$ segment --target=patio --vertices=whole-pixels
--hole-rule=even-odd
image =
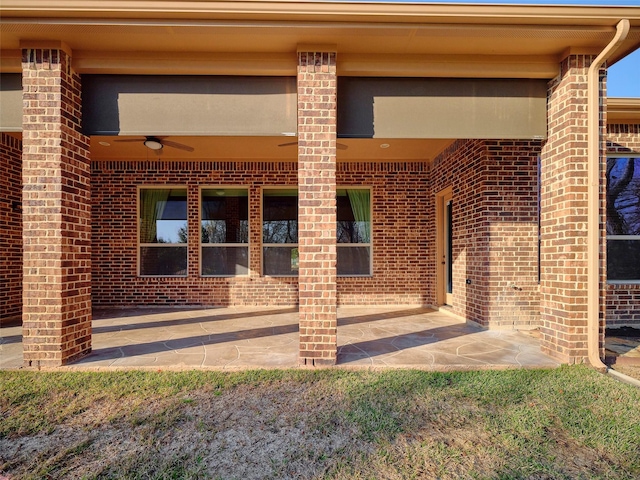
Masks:
[[[259,368],[286,368],[298,366],[298,314],[296,308],[278,307],[269,308],[259,307],[197,308],[148,308],[95,310],[93,321],[93,349],[91,354],[65,368],[82,369],[141,368],[205,368],[220,369]],[[408,367],[438,370],[459,369],[557,366],[558,362],[541,353],[535,333],[510,330],[485,330],[442,312],[426,308],[399,307],[343,307],[338,309],[338,365],[346,367]],[[0,329],[0,369],[18,368],[22,366],[21,326],[8,326]]]

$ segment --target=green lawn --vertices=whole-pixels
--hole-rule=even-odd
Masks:
[[[582,365],[555,369],[435,373],[415,370],[264,370],[230,373],[199,371],[48,372],[0,371],[0,474],[12,478],[176,478],[240,478],[367,479],[434,478],[565,479],[583,478],[621,479],[640,478],[640,389],[617,382]]]

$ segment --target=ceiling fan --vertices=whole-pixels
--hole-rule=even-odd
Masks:
[[[113,141],[118,142],[141,142],[148,148],[154,151],[158,155],[162,155],[163,147],[165,146],[174,148],[189,152],[193,152],[194,148],[190,146],[175,142],[167,140],[166,141],[166,137],[147,136],[143,139],[138,138],[128,139],[117,139]]]
[[[344,144],[340,143],[336,143],[336,148],[339,150],[347,150],[348,148],[348,146]],[[298,145],[298,141],[293,141],[295,142],[291,142],[280,144],[277,146],[282,147],[289,146]]]

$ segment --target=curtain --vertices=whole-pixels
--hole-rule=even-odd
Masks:
[[[371,223],[370,196],[370,191],[367,189],[347,189],[347,193],[355,220],[358,227],[358,241],[364,243],[370,243],[370,227]]]
[[[165,189],[145,189],[141,191],[141,218],[140,243],[157,243],[157,221],[162,218],[171,190]]]

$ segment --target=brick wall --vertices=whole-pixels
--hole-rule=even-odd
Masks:
[[[152,305],[296,305],[298,301],[298,279],[290,277],[265,277],[261,275],[261,186],[297,186],[297,164],[287,162],[183,162],[161,161],[137,162],[109,161],[92,163],[93,267],[93,304],[97,306]],[[366,304],[374,305],[429,304],[434,294],[433,242],[425,233],[431,226],[427,163],[411,162],[361,163],[339,163],[336,182],[338,186],[372,186],[373,218],[373,277],[338,277],[338,303],[343,305]],[[188,190],[190,241],[188,248],[189,275],[185,278],[153,278],[137,276],[136,197],[137,185],[186,185]],[[249,277],[199,277],[198,187],[217,185],[236,185],[249,187],[250,256]]]
[[[20,140],[4,133],[0,133],[0,189],[2,196],[0,203],[0,230],[2,234],[0,238],[0,299],[0,322],[4,323],[20,321],[22,313],[22,218],[21,214],[22,196],[22,145]]]
[[[544,352],[566,363],[583,362],[587,357],[587,204],[587,119],[586,115],[587,101],[586,89],[588,68],[593,57],[584,55],[571,55],[560,63],[560,75],[549,83],[548,102],[548,138],[542,149],[541,234],[541,330],[542,334],[541,347]]]
[[[483,211],[482,184],[486,176],[486,165],[483,160],[486,153],[484,143],[479,140],[466,141],[462,140],[456,142],[438,157],[434,161],[431,174],[432,198],[429,203],[430,232],[429,237],[430,244],[436,245],[436,227],[435,194],[448,187],[453,189],[452,201],[453,223],[452,251],[453,273],[453,311],[457,314],[484,325],[488,324],[487,311],[488,291],[486,269],[488,265],[488,224],[484,223],[482,217]],[[432,251],[430,262],[435,266],[435,251]],[[435,304],[435,283],[430,293]]]
[[[606,321],[608,326],[640,326],[640,285],[633,284],[621,285],[607,285],[606,308]],[[607,128],[607,153],[640,154],[640,124],[609,124]]]
[[[607,327],[626,326],[632,326],[636,328],[640,327],[640,285],[609,285],[607,289],[606,308],[607,314],[606,321]]]
[[[23,49],[23,182],[24,186],[23,205],[24,265],[23,288],[23,341],[24,361],[27,366],[56,366],[70,362],[91,350],[91,286],[90,261],[91,241],[89,144],[88,138],[81,133],[81,98],[80,77],[71,70],[71,56],[65,49]]]
[[[436,233],[433,195],[451,185],[453,192],[453,312],[491,328],[535,327],[539,325],[537,161],[540,150],[540,141],[492,141],[472,140],[456,142],[435,160],[431,174],[432,182],[429,216],[430,220],[429,242],[434,244]],[[435,303],[435,285],[431,281],[431,303]],[[435,266],[435,252],[430,248],[431,264]]]
[[[540,292],[538,280],[538,229],[538,161],[541,145],[540,141],[487,141],[486,180],[483,185],[484,211],[482,222],[488,223],[489,243],[488,299],[487,310],[489,324],[492,328],[507,327],[538,327],[540,322]]]
[[[435,305],[435,193],[447,185],[453,185],[456,222],[454,277],[456,294],[453,301],[456,313],[492,327],[537,325],[538,319],[536,160],[540,148],[537,142],[470,142],[459,142],[436,161],[431,172],[427,162],[355,162],[338,164],[336,186],[367,186],[372,188],[373,224],[372,230],[373,275],[365,277],[337,277],[337,300],[339,305]],[[94,162],[92,168],[93,210],[93,305],[165,305],[170,304],[227,305],[295,305],[298,300],[298,278],[274,278],[261,276],[261,186],[297,186],[297,167],[296,163],[151,161],[147,162]],[[185,278],[144,278],[136,275],[136,199],[137,185],[187,185],[189,193],[190,238],[196,239],[189,244],[189,275]],[[249,187],[250,229],[250,273],[248,277],[200,278],[198,271],[198,186],[243,185]],[[471,286],[465,283],[466,278],[473,280]]]
[[[338,277],[338,304],[343,305],[425,305],[433,303],[435,274],[434,261],[434,239],[430,239],[428,235],[433,219],[429,217],[432,199],[429,190],[429,166],[427,162],[383,162],[378,163],[356,162],[338,164],[338,186],[372,186],[373,224],[372,228],[373,254],[373,277]]]
[[[95,306],[123,305],[296,305],[298,296],[297,277],[261,277],[261,186],[297,186],[297,165],[291,162],[180,162],[158,161],[132,162],[113,161],[92,163],[92,183],[93,253],[92,260],[93,282],[93,302]],[[137,277],[137,218],[136,205],[137,185],[169,185],[186,185],[188,192],[189,241],[188,246],[188,274],[187,278],[169,277]],[[199,277],[199,186],[218,186],[246,186],[249,190],[249,275],[234,277]]]

